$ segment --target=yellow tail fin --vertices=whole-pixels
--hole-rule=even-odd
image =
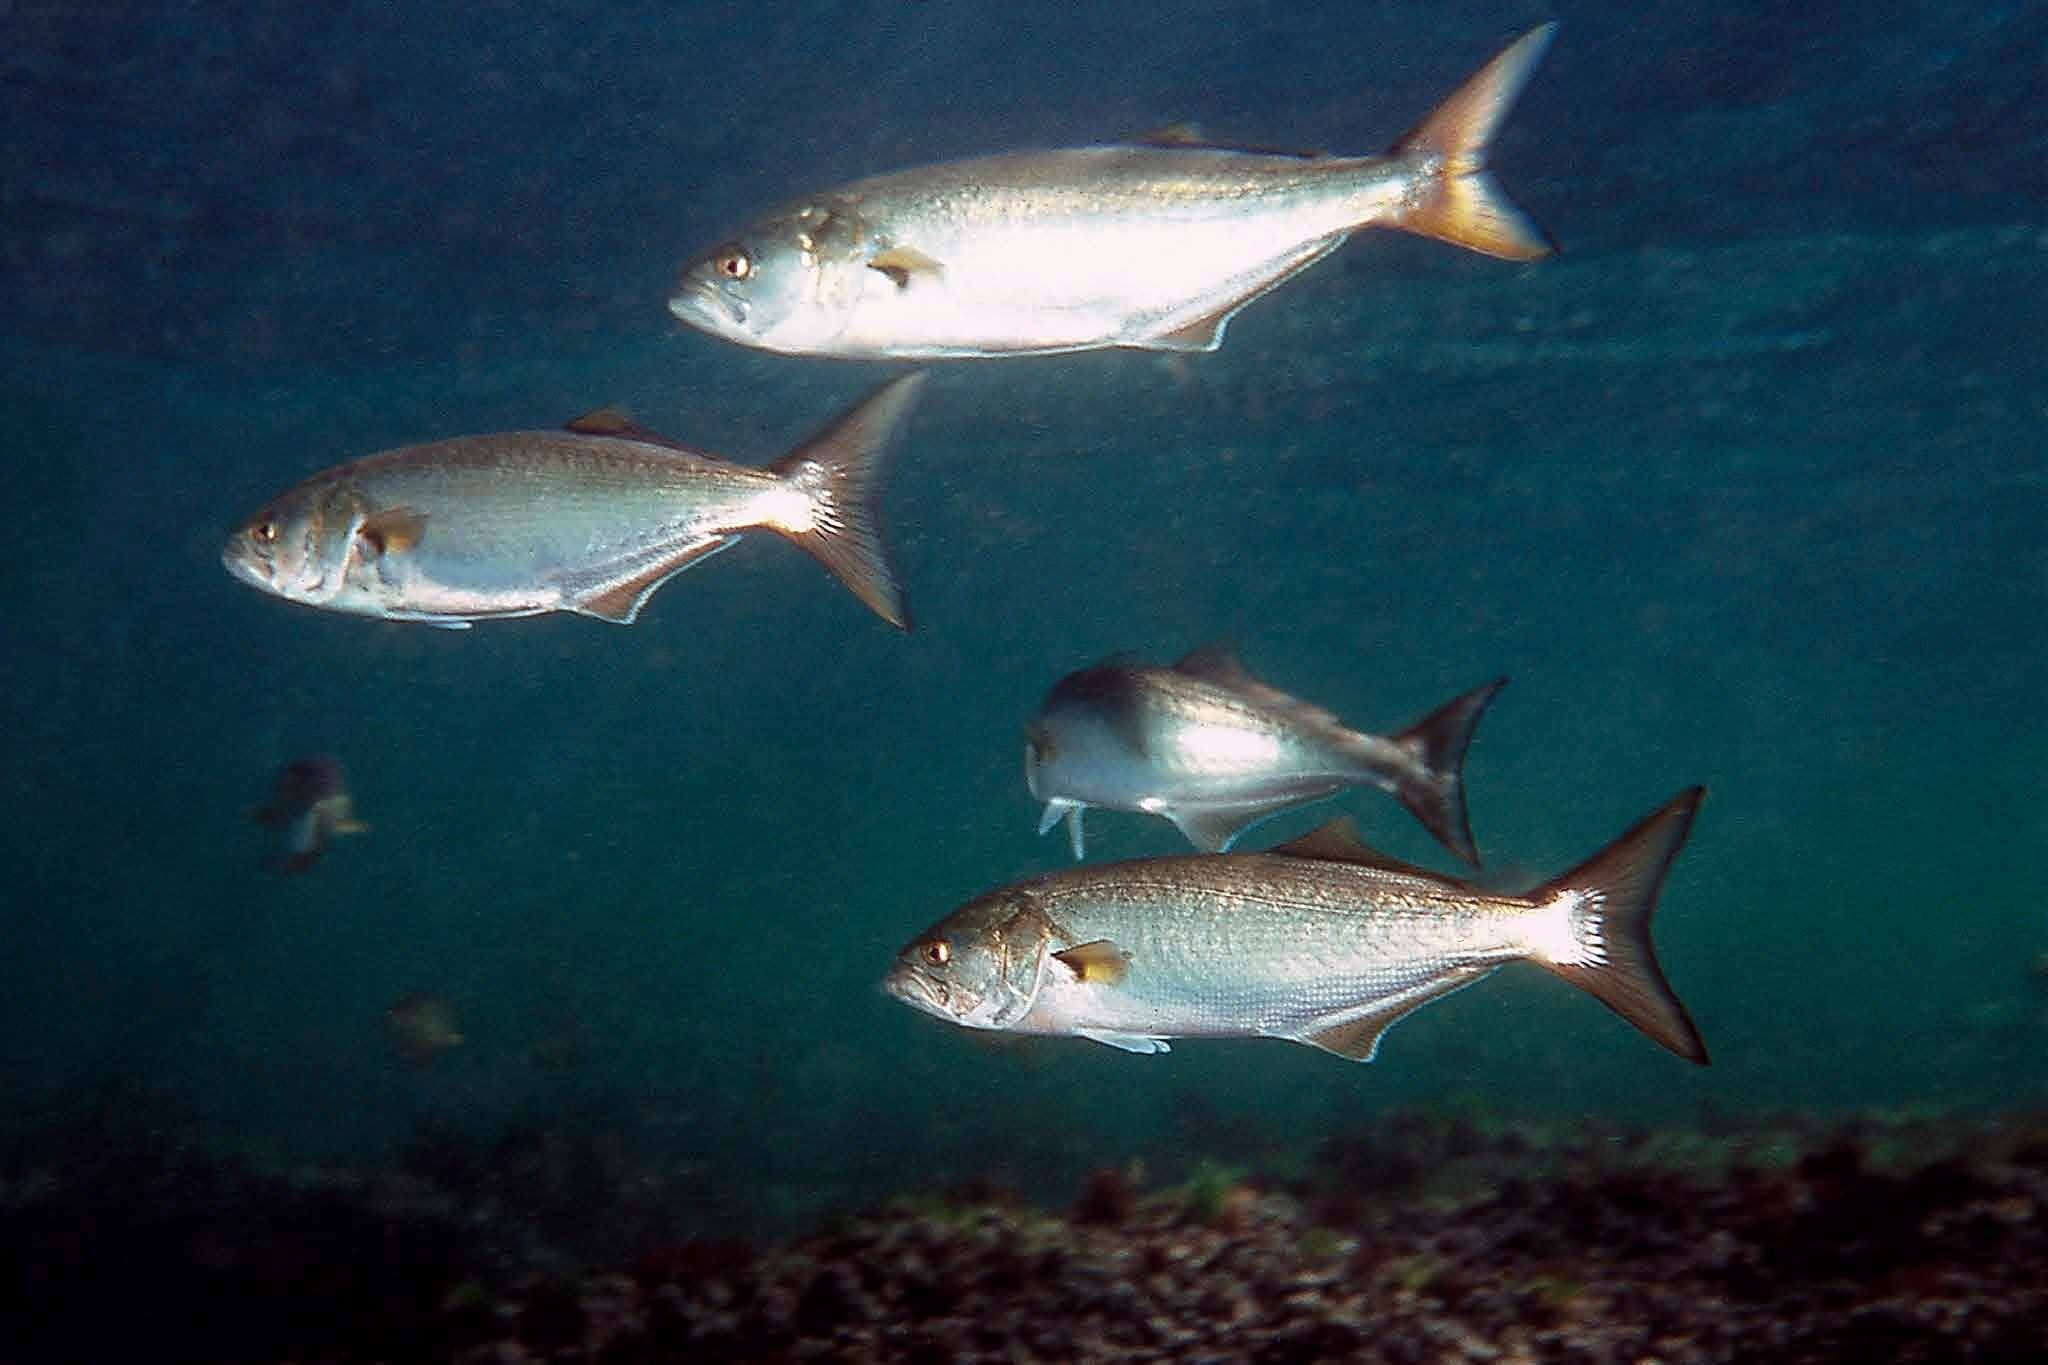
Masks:
[[[1430,177],[1399,225],[1407,230],[1492,256],[1515,260],[1531,260],[1551,254],[1556,247],[1539,226],[1509,200],[1485,169],[1487,147],[1552,40],[1556,27],[1553,22],[1533,29],[1501,52],[1442,103],[1417,128],[1395,144],[1392,154],[1431,161]]]

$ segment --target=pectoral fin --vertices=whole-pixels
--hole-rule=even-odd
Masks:
[[[1074,972],[1078,982],[1114,985],[1124,980],[1129,973],[1130,953],[1111,940],[1103,939],[1080,944],[1052,955]]]
[[[1076,1030],[1078,1036],[1129,1052],[1149,1055],[1171,1052],[1167,1040],[1139,1035],[1106,1032],[1097,1030]]]
[[[868,261],[869,267],[885,275],[900,289],[907,289],[915,280],[936,281],[943,275],[943,267],[938,261],[912,247],[897,244],[885,250]]]
[[[649,597],[672,576],[735,543],[740,537],[733,535],[716,537],[690,544],[687,548],[664,558],[626,578],[604,584],[575,602],[573,610],[619,624],[631,624]]]
[[[424,532],[426,516],[407,507],[394,507],[376,513],[366,518],[356,531],[358,544],[367,556],[373,558],[409,549],[417,544]]]
[[[1363,1013],[1327,1016],[1336,1022],[1317,1022],[1297,1039],[1357,1062],[1374,1060],[1385,1030],[1419,1007],[1483,978],[1495,969],[1489,964],[1458,969],[1450,974],[1378,1002]]]

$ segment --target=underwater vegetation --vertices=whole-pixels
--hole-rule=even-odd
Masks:
[[[127,1130],[106,1115],[9,1139],[0,1168],[0,1293],[28,1305],[9,1359],[587,1361],[1318,1361],[2022,1361],[2048,1336],[2048,1113],[1993,1121],[1877,1114],[1828,1123],[1793,1113],[1729,1131],[1600,1129],[1410,1111],[1328,1139],[1314,1162],[1285,1176],[1200,1162],[1180,1182],[1148,1187],[1141,1165],[1095,1172],[1066,1211],[1045,1210],[984,1182],[902,1198],[783,1242],[757,1245],[647,1223],[629,1208],[641,1173],[528,1140],[417,1156],[398,1171],[272,1170],[204,1155],[162,1130]],[[613,1218],[625,1220],[634,1252],[571,1254],[559,1239]]]

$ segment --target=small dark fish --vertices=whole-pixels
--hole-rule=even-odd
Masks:
[[[355,818],[351,793],[341,763],[332,757],[322,755],[299,758],[285,765],[278,775],[271,801],[251,813],[258,822],[283,832],[284,851],[278,861],[279,870],[289,873],[303,873],[321,858],[333,837],[364,833],[370,827]]]
[[[1158,815],[1173,822],[1200,849],[1225,852],[1247,828],[1283,811],[1367,783],[1393,794],[1444,845],[1467,863],[1479,864],[1463,795],[1462,764],[1481,713],[1507,680],[1496,680],[1456,698],[1401,732],[1385,737],[1348,729],[1334,715],[1255,679],[1229,650],[1210,645],[1165,668],[1118,657],[1069,675],[1053,687],[1028,727],[1024,771],[1031,794],[1045,803],[1040,833],[1065,818],[1075,859],[1084,856],[1083,812],[1090,806]]]
[[[1529,960],[1592,995],[1660,1045],[1696,1064],[1708,1061],[1704,1043],[1656,961],[1649,924],[1666,874],[1685,840],[1704,790],[1684,791],[1579,865],[1523,895],[1501,895],[1388,858],[1362,845],[1339,820],[1265,853],[1184,855],[1074,868],[1017,883],[972,900],[904,946],[883,984],[906,1005],[966,1028],[1085,1038],[1134,1053],[1162,1053],[1179,1037],[1276,1037],[1311,1045],[1353,1060],[1372,1060],[1387,1029],[1414,1010],[1515,961]]]
[[[389,1007],[384,1016],[385,1035],[394,1052],[410,1066],[420,1067],[431,1065],[438,1057],[465,1043],[453,1006],[445,997],[429,992],[413,992],[404,996]]]

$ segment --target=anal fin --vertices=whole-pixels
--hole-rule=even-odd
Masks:
[[[1188,353],[1209,353],[1219,349],[1229,321],[1250,299],[1238,297],[1219,309],[1180,324],[1169,330],[1152,334],[1139,343],[1144,349]]]
[[[1161,812],[1177,826],[1192,844],[1206,852],[1225,852],[1249,828],[1303,801],[1297,797],[1281,801],[1261,804],[1218,807],[1171,809]]]
[[[650,596],[669,578],[735,543],[740,537],[736,535],[723,535],[696,542],[624,578],[607,583],[573,603],[573,610],[619,624],[631,624]]]
[[[1152,331],[1119,344],[1142,349],[1175,352],[1213,352],[1220,347],[1228,323],[1242,308],[1336,249],[1350,236],[1349,228],[1314,240],[1268,263],[1239,281],[1240,287],[1222,300],[1187,313],[1160,318]]]
[[[1351,1060],[1368,1061],[1375,1059],[1381,1039],[1388,1028],[1414,1010],[1489,975],[1496,968],[1489,964],[1462,968],[1374,1004],[1363,1013],[1338,1015],[1334,1022],[1314,1024],[1297,1039]]]

